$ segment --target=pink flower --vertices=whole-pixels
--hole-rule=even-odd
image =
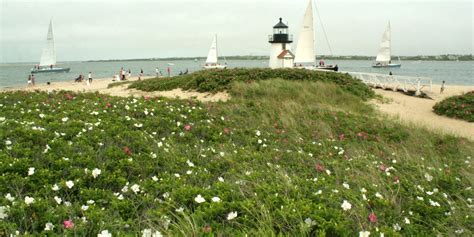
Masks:
[[[229,134],[230,133],[230,129],[228,128],[224,128],[224,132],[225,134]]]
[[[324,172],[325,171],[324,166],[318,163],[318,165],[317,163],[315,167],[318,172]]]
[[[190,131],[192,127],[191,125],[187,124],[184,126],[185,131]]]
[[[72,220],[66,220],[63,222],[64,228],[69,229],[70,229],[74,228],[74,224]]]
[[[381,164],[379,167],[380,170],[384,172],[386,171],[386,168],[384,164]]]
[[[339,140],[342,141],[345,139],[345,135],[344,134],[340,134],[339,136]]]
[[[368,134],[364,132],[360,132],[356,134],[358,135],[357,136],[364,139],[368,139]]]
[[[132,154],[132,152],[129,147],[127,147],[127,146],[123,148],[124,153],[129,156],[133,155]]]
[[[375,213],[372,212],[368,217],[369,221],[372,223],[376,223],[377,221],[377,215],[376,217]]]

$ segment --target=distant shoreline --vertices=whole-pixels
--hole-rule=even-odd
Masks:
[[[473,55],[461,55],[449,54],[447,55],[430,55],[410,56],[393,56],[393,61],[398,61],[398,57],[403,61],[474,61]],[[170,57],[166,58],[152,58],[118,59],[87,60],[82,60],[62,61],[58,63],[83,62],[114,62],[137,61],[177,61],[196,60],[202,61],[206,59],[205,57]],[[318,60],[322,58],[326,60],[355,60],[374,61],[376,57],[372,56],[348,55],[335,56],[323,55],[317,55],[316,58]],[[267,56],[258,56],[248,55],[246,56],[225,56],[225,60],[267,60],[270,58]],[[1,62],[0,64],[27,64],[36,65],[38,62]]]

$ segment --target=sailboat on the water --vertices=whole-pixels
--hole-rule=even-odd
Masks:
[[[383,35],[382,40],[379,51],[377,55],[375,64],[371,67],[378,68],[388,68],[401,67],[401,64],[395,64],[391,62],[391,28],[390,21]]]
[[[320,65],[316,65],[315,43],[314,36],[315,38],[314,27],[312,0],[310,0],[307,7],[304,17],[303,22],[303,26],[300,32],[296,50],[294,63],[296,68],[302,68],[314,70],[326,70],[337,71],[338,69],[337,65],[324,65],[324,63],[320,63]]]
[[[226,65],[222,65],[218,63],[218,56],[217,39],[217,35],[215,35],[209,51],[208,56],[206,60],[206,62],[204,66],[205,69],[223,69],[227,68],[227,63],[224,64]]]
[[[31,72],[32,73],[36,73],[57,72],[69,72],[71,68],[64,68],[56,67],[56,52],[54,44],[53,30],[52,23],[52,19],[50,22],[48,31],[46,44],[43,50],[39,65],[35,66],[34,70],[33,68]]]

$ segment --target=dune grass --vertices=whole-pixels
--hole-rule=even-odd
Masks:
[[[473,235],[472,198],[473,170],[470,163],[474,152],[474,144],[468,140],[434,133],[412,126],[407,126],[380,116],[356,93],[352,93],[340,85],[323,81],[268,79],[269,80],[235,81],[227,89],[232,97],[231,101],[205,104],[193,100],[182,101],[159,98],[121,98],[95,94],[9,92],[0,94],[0,173],[0,205],[7,216],[0,223],[1,234],[20,233],[40,234],[94,235],[106,229],[115,236],[135,235],[146,229],[171,236],[331,236],[355,236],[366,230],[373,236],[410,236]],[[63,220],[72,220],[75,227],[64,228]],[[54,225],[54,230],[44,230],[47,222]],[[25,196],[34,198],[34,202],[26,204]],[[93,169],[100,169],[101,173],[94,178]],[[68,188],[66,181],[72,181],[75,186]],[[28,175],[29,168],[35,168],[34,174]],[[55,183],[60,190],[53,190]]]

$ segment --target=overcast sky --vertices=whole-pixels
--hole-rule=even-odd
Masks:
[[[268,55],[269,51],[268,35],[281,16],[289,25],[290,29],[296,40],[308,0],[115,0],[0,0],[0,62],[34,62],[39,60],[45,41],[49,20],[53,18],[57,55],[59,61],[102,59],[121,59],[130,58],[206,56],[214,33],[219,35],[219,50],[225,55]],[[391,20],[393,55],[473,54],[473,0],[317,0],[316,4],[323,22],[334,55],[375,55],[378,49],[382,34],[389,20]],[[317,14],[315,16],[317,54],[330,54],[323,34]]]

